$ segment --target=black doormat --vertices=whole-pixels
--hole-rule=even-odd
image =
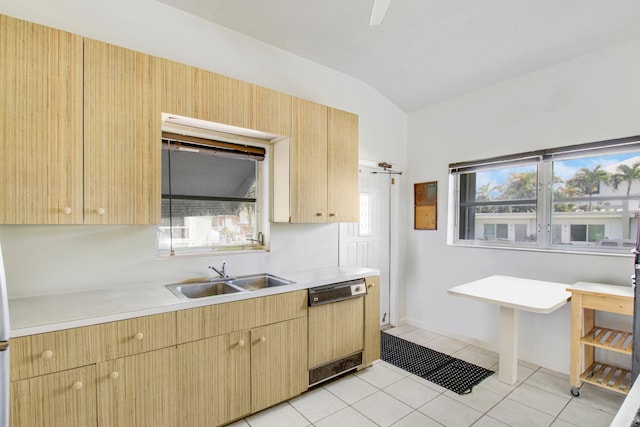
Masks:
[[[446,388],[459,394],[466,394],[471,392],[474,386],[495,372],[475,365],[405,340],[381,331],[381,359],[400,368]]]

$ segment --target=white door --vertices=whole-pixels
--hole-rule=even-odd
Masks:
[[[340,265],[347,265],[374,268],[380,271],[380,294],[381,300],[380,311],[380,321],[382,326],[390,323],[389,264],[390,186],[392,176],[385,174],[373,174],[374,171],[379,172],[381,168],[372,168],[360,166],[359,177],[360,207],[360,223],[341,223],[339,235],[339,258]]]

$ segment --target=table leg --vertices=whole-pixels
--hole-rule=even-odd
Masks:
[[[507,384],[512,385],[516,383],[517,377],[518,345],[518,315],[517,310],[512,308],[501,306],[500,311],[499,349],[499,380]]]

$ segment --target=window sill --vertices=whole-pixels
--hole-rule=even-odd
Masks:
[[[602,256],[625,257],[633,257],[631,250],[626,248],[625,251],[615,252],[608,252],[598,251],[597,249],[591,250],[574,250],[554,248],[540,248],[534,247],[514,246],[492,245],[486,244],[462,243],[457,242],[453,243],[448,243],[448,246],[467,248],[473,248],[507,250],[546,253],[553,253],[577,255],[591,255]]]
[[[205,257],[218,256],[227,256],[266,253],[271,251],[265,247],[259,248],[254,248],[249,247],[245,248],[232,249],[218,250],[212,250],[197,252],[177,252],[173,255],[166,253],[158,253],[155,259],[187,258]]]

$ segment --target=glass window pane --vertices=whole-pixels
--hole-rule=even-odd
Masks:
[[[247,244],[249,239],[255,239],[255,203],[172,199],[171,203],[173,215],[171,219],[173,228],[170,227],[169,214],[169,199],[162,199],[162,221],[159,227],[158,238],[159,249],[171,249],[171,237],[173,237],[173,248],[181,248],[205,246],[209,247],[218,246]]]
[[[360,210],[359,233],[360,236],[369,236],[372,234],[372,230],[371,225],[372,225],[371,216],[371,208],[372,198],[370,193],[360,193]]]
[[[257,203],[257,161],[253,159],[212,155],[210,151],[180,151],[163,146],[162,169],[162,221],[158,229],[158,249],[163,251],[177,248],[181,252],[194,252],[209,251],[227,247],[251,244],[258,236]]]
[[[636,231],[632,225],[634,213],[640,209],[640,152],[629,152],[554,161],[552,165],[553,173],[553,181],[551,221],[553,225],[552,245],[577,245],[616,248],[628,247],[635,242]]]
[[[529,244],[536,241],[537,199],[537,164],[530,164],[492,169],[469,173],[464,173],[459,176],[460,193],[459,210],[459,240],[475,240],[501,242],[514,242]]]

